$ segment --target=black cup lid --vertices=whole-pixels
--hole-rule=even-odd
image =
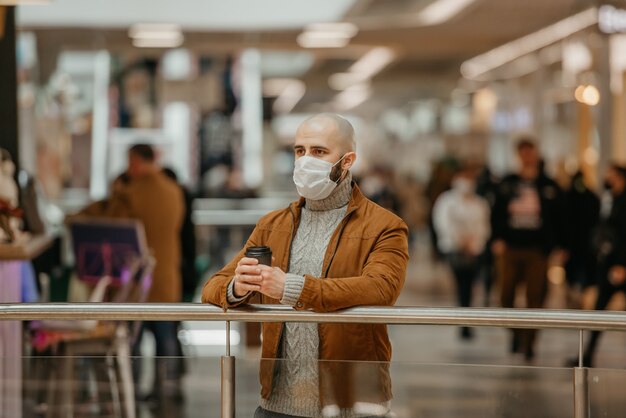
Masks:
[[[252,247],[247,247],[246,252],[246,254],[270,254],[271,252],[271,248],[267,246],[250,246]]]

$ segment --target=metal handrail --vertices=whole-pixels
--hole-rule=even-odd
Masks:
[[[230,321],[253,322],[373,323],[380,324],[447,325],[481,326],[515,328],[539,328],[575,329],[579,331],[579,365],[574,370],[573,376],[574,396],[574,418],[588,418],[590,414],[588,371],[582,364],[583,346],[583,329],[622,331],[626,330],[626,312],[610,312],[538,309],[413,307],[357,307],[334,312],[321,313],[309,311],[297,311],[289,307],[278,305],[250,305],[226,311],[216,306],[193,303],[182,304],[110,303],[35,303],[31,304],[0,304],[0,320],[35,320],[46,319],[69,320],[164,320],[225,321],[227,326],[226,355],[221,357],[221,418],[235,418],[235,358],[230,355]]]
[[[81,319],[106,320],[166,320],[268,322],[359,323],[433,325],[454,325],[546,329],[544,328],[626,331],[626,312],[537,309],[477,308],[427,307],[357,307],[334,312],[322,313],[310,311],[297,311],[289,307],[280,305],[250,305],[225,311],[217,306],[194,303],[163,304],[157,303],[22,303],[20,304],[0,304],[0,320],[39,320],[46,319],[69,320]]]

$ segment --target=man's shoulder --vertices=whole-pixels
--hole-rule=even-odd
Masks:
[[[401,227],[406,227],[406,224],[403,219],[389,210],[379,205],[363,195],[361,203],[357,209],[356,212],[363,216],[363,220],[365,220],[369,226],[379,228],[387,229]]]

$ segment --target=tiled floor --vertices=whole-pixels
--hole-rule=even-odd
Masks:
[[[506,330],[491,328],[476,329],[472,341],[461,340],[456,327],[414,326],[389,326],[395,354],[391,368],[394,388],[393,410],[397,417],[573,417],[573,396],[572,369],[562,367],[565,360],[575,354],[578,346],[578,334],[573,331],[550,330],[540,333],[535,360],[530,364],[508,352],[509,336]],[[220,412],[220,357],[223,347],[186,347],[188,371],[183,382],[185,402],[180,405],[163,401],[158,404],[139,404],[139,418],[173,417],[198,418],[218,417]],[[591,369],[589,377],[592,417],[626,417],[626,398],[622,395],[626,382],[626,337],[621,333],[609,333],[602,339],[596,365],[606,369]],[[451,280],[445,267],[434,265],[429,261],[425,247],[419,245],[414,252],[404,289],[397,305],[426,306],[454,306]],[[233,351],[237,358],[237,417],[251,417],[258,403],[258,351],[239,347]],[[564,292],[561,287],[552,285],[549,307],[564,307]],[[221,323],[185,323],[185,329],[221,329]],[[104,411],[86,410],[80,416],[103,416]],[[482,288],[477,285],[476,303],[483,301]],[[30,409],[24,416],[38,416]],[[151,360],[145,360],[149,374]]]

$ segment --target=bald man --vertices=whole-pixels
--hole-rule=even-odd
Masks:
[[[281,304],[300,310],[327,312],[363,305],[390,306],[394,304],[403,286],[408,256],[408,229],[402,220],[364,197],[352,179],[350,170],[357,158],[353,126],[340,115],[325,113],[308,118],[297,130],[294,144],[295,164],[293,179],[301,199],[284,209],[275,211],[261,218],[243,249],[220,271],[209,280],[203,289],[202,302],[230,308],[246,303]],[[391,386],[387,363],[391,360],[391,347],[385,324],[362,324],[264,323],[263,328],[262,360],[260,369],[261,403],[254,418],[276,417],[363,416],[384,416],[390,412]],[[245,257],[246,247],[269,246],[274,256],[272,266],[258,264],[257,259]]]

